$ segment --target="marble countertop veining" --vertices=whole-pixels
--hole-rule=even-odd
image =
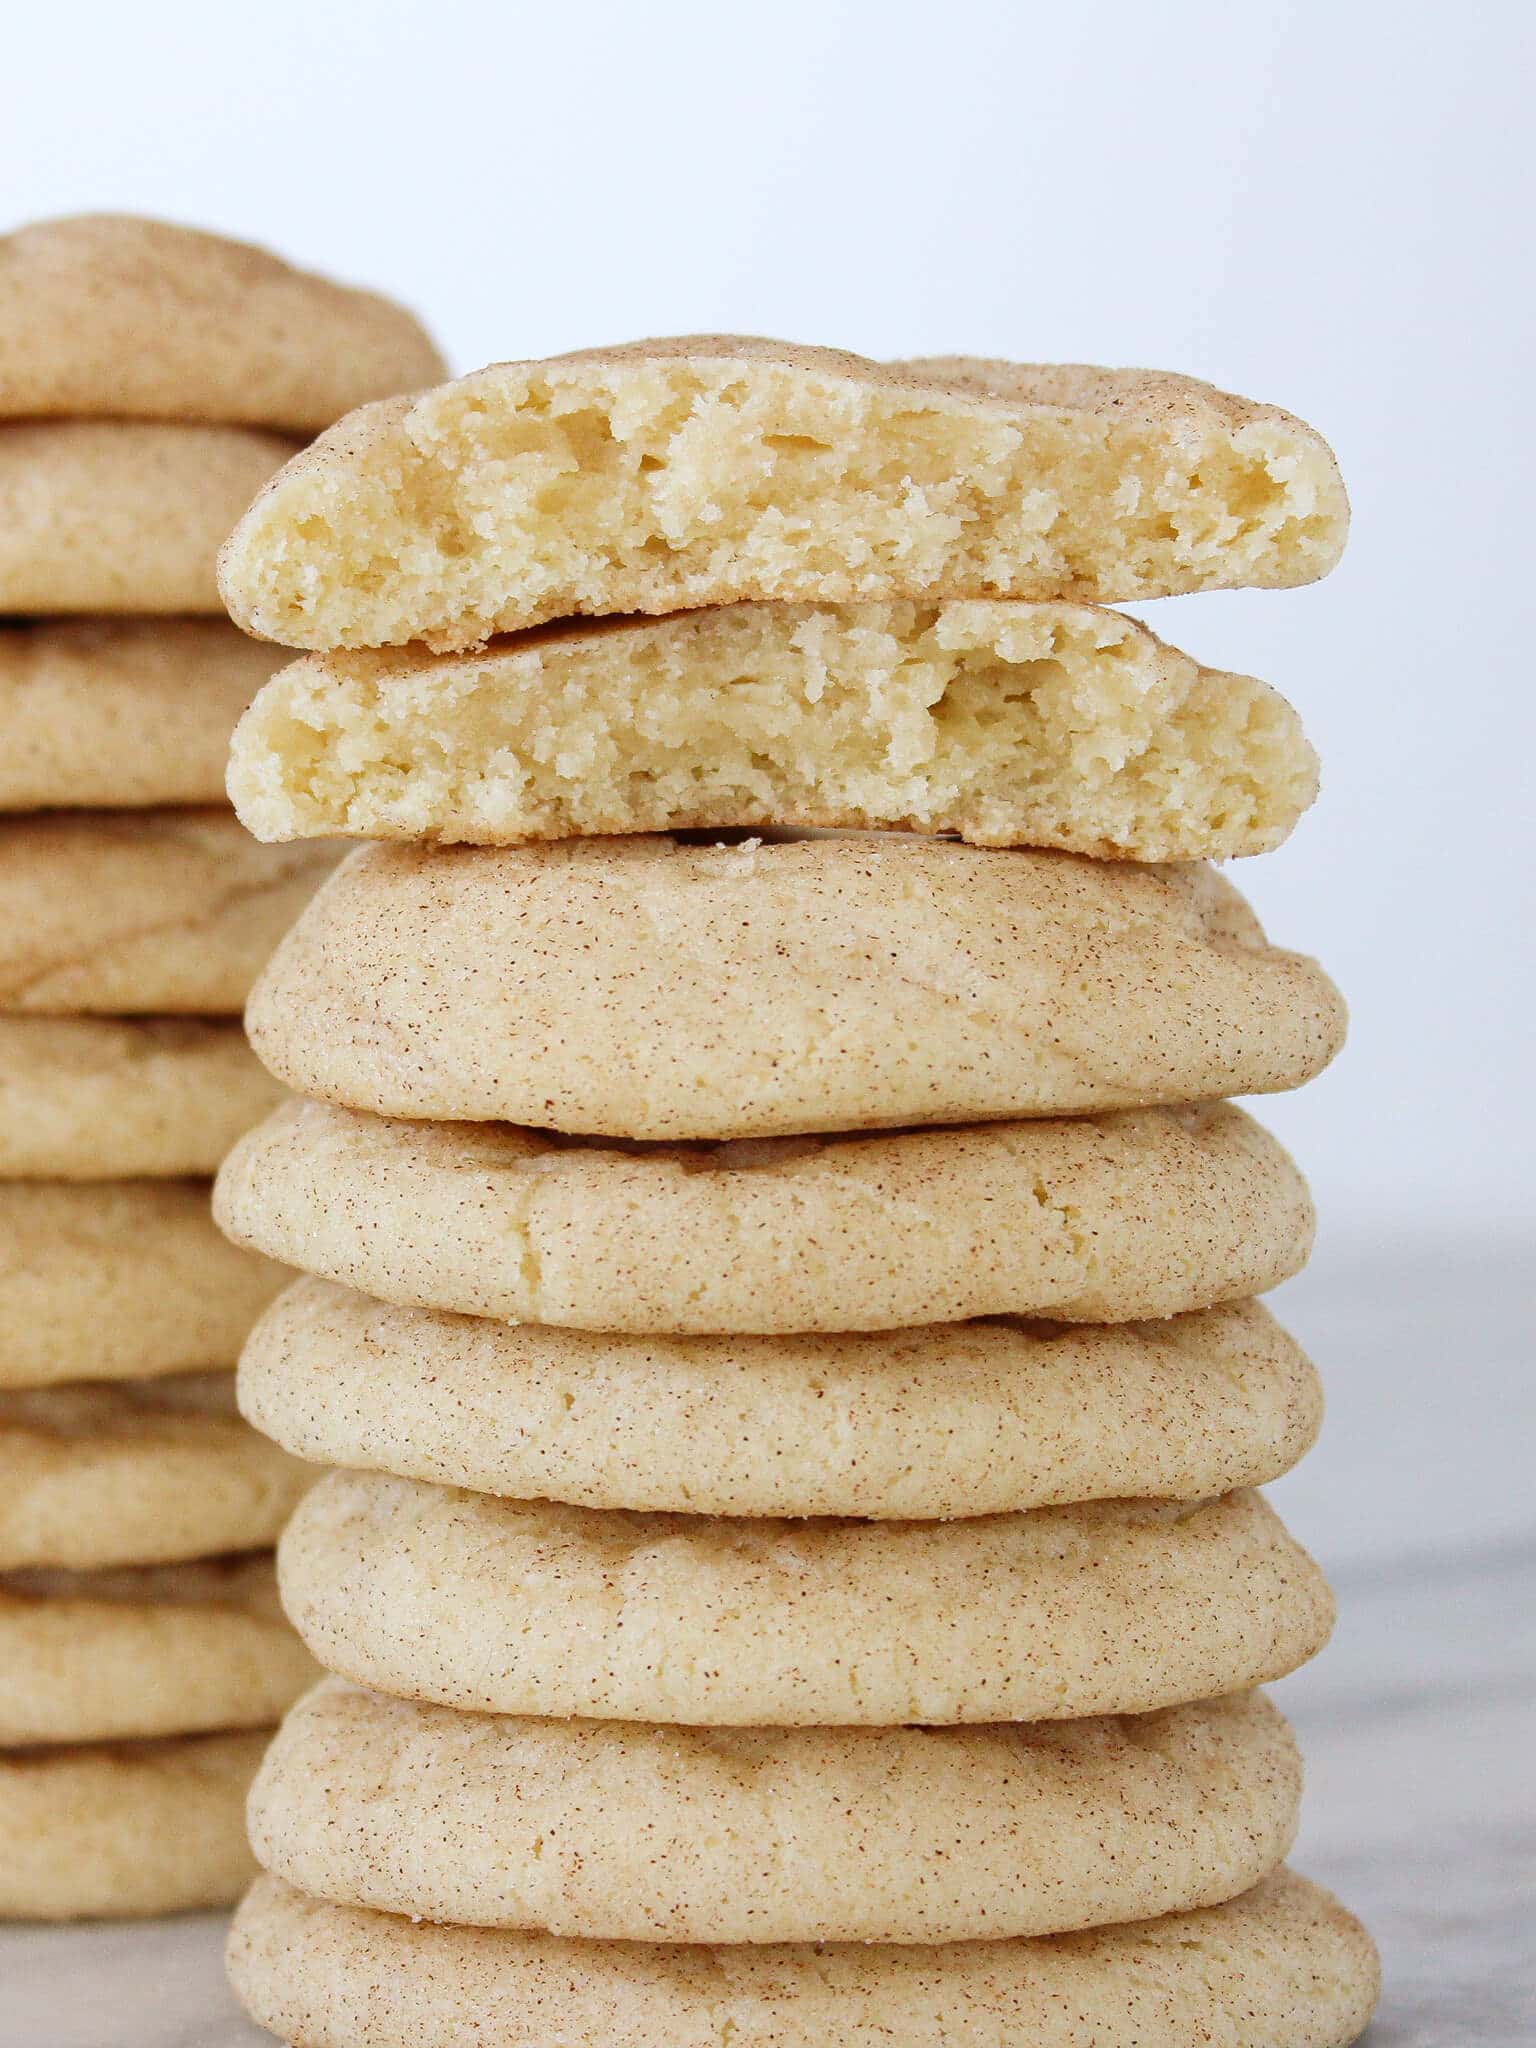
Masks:
[[[1340,1619],[1335,1641],[1315,1664],[1270,1690],[1295,1724],[1306,1764],[1307,1788],[1295,1864],[1331,1887],[1371,1927],[1383,1952],[1384,1993],[1368,2048],[1536,2048],[1536,1655],[1536,1544],[1521,1544],[1340,1575]]]

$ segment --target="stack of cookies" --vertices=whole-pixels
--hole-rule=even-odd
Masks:
[[[235,1241],[307,1272],[258,1322],[240,1366],[244,1412],[292,1453],[337,1467],[301,1501],[279,1549],[284,1606],[328,1676],[285,1720],[251,1799],[259,1879],[231,1941],[236,1987],[261,2023],[305,2048],[656,2044],[656,2048],[1005,2048],[1337,2048],[1364,2026],[1376,1985],[1369,1938],[1325,1894],[1284,1869],[1301,1783],[1291,1735],[1257,1688],[1316,1652],[1333,1618],[1324,1582],[1255,1490],[1306,1451],[1320,1418],[1315,1373],[1255,1298],[1304,1262],[1314,1219],[1296,1167],[1228,1096],[1301,1084],[1337,1049],[1342,1006],[1313,961],[1269,946],[1242,898],[1205,861],[1276,845],[1312,797],[1316,766],[1289,707],[1257,681],[1205,671],[1099,601],[1320,576],[1339,554],[1347,504],[1328,448],[1299,421],[1177,377],[957,361],[897,367],[765,343],[702,340],[506,366],[357,414],[278,475],[226,547],[222,588],[240,624],[310,652],[267,685],[237,735],[230,789],[260,837],[370,836],[318,893],[260,980],[247,1019],[260,1058],[298,1097],[240,1141],[220,1175],[216,1211]]]
[[[334,858],[334,849],[256,847],[227,808],[221,781],[230,730],[275,663],[224,619],[214,576],[216,549],[254,490],[318,430],[355,403],[442,374],[430,342],[400,309],[299,273],[257,250],[151,221],[95,217],[44,223],[0,241],[0,806],[0,1710],[0,1914],[39,1917],[151,1912],[232,1900],[248,1872],[241,1804],[268,1728],[313,1674],[278,1607],[270,1550],[306,1472],[238,1419],[231,1371],[245,1333],[286,1276],[220,1237],[209,1214],[209,1178],[228,1146],[281,1096],[246,1047],[237,1017],[257,970]]]

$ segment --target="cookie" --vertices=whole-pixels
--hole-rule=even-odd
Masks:
[[[414,316],[389,300],[297,269],[262,248],[165,222],[115,213],[41,220],[0,240],[0,416],[106,414],[114,417],[245,423],[313,432],[363,402],[432,383],[444,374],[442,359]]]
[[[279,1609],[269,1552],[232,1558],[86,1572],[43,1570],[9,1572],[0,1577],[0,1745],[97,1742],[259,1727],[273,1723],[314,1678],[313,1667]]]
[[[155,1741],[0,1752],[0,1919],[53,1920],[150,1916],[233,1905],[255,1869],[243,1820],[246,1794],[267,1739],[263,1731],[173,1738]]]
[[[948,1518],[1115,1498],[1197,1499],[1279,1477],[1311,1446],[1321,1418],[1321,1385],[1306,1357],[1260,1305],[1251,1301],[1152,1323],[1105,1326],[982,1321],[883,1333],[762,1337],[627,1337],[393,1307],[316,1279],[293,1284],[260,1319],[241,1353],[240,1406],[257,1429],[313,1464],[375,1469],[511,1498],[550,1499],[590,1507],[723,1515]]]
[[[501,1125],[405,1123],[314,1103],[287,1103],[237,1143],[216,1180],[215,1216],[238,1243],[393,1302],[602,1331],[695,1333],[875,1330],[1005,1313],[1109,1323],[1162,1317],[1260,1292],[1300,1269],[1312,1239],[1313,1213],[1302,1177],[1275,1140],[1231,1104],[850,1138],[773,1139],[710,1147],[598,1145]]]
[[[521,848],[369,847],[356,850],[306,908],[258,982],[245,1018],[253,1046],[268,1068],[296,1092],[393,1117],[505,1121],[568,1132],[661,1141],[753,1138],[1101,1111],[1294,1088],[1322,1069],[1343,1041],[1344,1003],[1315,961],[1271,947],[1241,895],[1203,864],[1158,868],[1055,853],[979,849],[917,838],[865,837],[720,846],[633,836]]]
[[[228,786],[244,823],[266,841],[343,833],[377,838],[495,843],[692,828],[895,826],[957,835],[976,844],[1040,846],[1159,862],[1258,853],[1280,844],[1317,792],[1317,761],[1285,699],[1252,678],[1207,670],[1121,614],[1085,605],[997,600],[831,606],[744,604],[525,635],[470,654],[432,656],[419,649],[307,656],[267,683],[236,732]]]
[[[83,1570],[122,1565],[175,1562],[272,1545],[313,1472],[242,1422],[235,1406],[231,1374],[188,1375],[136,1383],[0,1391],[0,1571],[33,1566]]]
[[[543,1502],[512,1502],[392,1477],[334,1471],[304,1495],[278,1546],[284,1608],[321,1665],[365,1687],[471,1711],[728,1726],[862,1725],[1063,1719],[1142,1712],[1244,1689],[1287,1673],[1318,1650],[1330,1630],[1333,1604],[1319,1572],[1255,1492],[1194,1504],[1114,1502],[947,1522],[774,1522],[602,1512]]]
[[[163,1013],[238,1014],[260,967],[336,857],[323,842],[283,850],[256,846],[227,810],[192,809],[155,812],[64,812],[0,820],[0,897],[7,909],[0,935],[0,1011],[43,1013]]]
[[[291,1276],[263,1258],[226,1242],[212,1222],[207,1181],[127,1181],[82,1183],[0,1181],[0,1388],[155,1377],[203,1368],[233,1366],[249,1327]]]
[[[250,1051],[238,1022],[167,1018],[145,1019],[0,1016],[0,1176],[82,1180],[211,1174],[237,1137],[276,1105],[283,1092]]]
[[[599,1939],[674,1942],[936,1942],[1041,1935],[1217,1903],[1249,1888],[1278,1864],[1294,1839],[1302,1770],[1288,1727],[1261,1695],[1246,1694],[1139,1717],[977,1728],[828,1728],[704,1730],[614,1722],[499,1718],[407,1704],[328,1680],[292,1709],[261,1769],[249,1808],[253,1847],[265,1867],[311,1896],[434,1920]]]
[[[165,425],[112,419],[0,424],[0,613],[220,613],[214,565],[221,542],[257,491],[300,445],[291,438],[242,427]]]
[[[0,723],[7,744],[0,752],[0,811],[23,811],[84,806],[114,808],[224,803],[226,757],[235,723],[275,667],[275,653],[240,634],[225,620],[190,618],[133,619],[87,618],[0,624]]]
[[[1258,2048],[1347,2048],[1367,2022],[1379,1991],[1379,1964],[1368,1934],[1329,1894],[1284,1868],[1234,1902],[1103,1930],[1029,1940],[977,1941],[923,1947],[867,1944],[697,1947],[580,1941],[547,1935],[444,1926],[314,1901],[272,1877],[259,1878],[236,1915],[228,1955],[234,1986],[250,2014],[281,2039],[310,2048],[514,2048],[532,2041],[558,2041],[562,2048],[608,2048],[616,2041],[719,2048],[723,2028],[734,2048],[1035,2048],[1188,2048],[1195,2042]]]
[[[746,599],[846,603],[897,598],[1139,599],[1198,589],[1302,584],[1326,573],[1342,550],[1349,510],[1331,451],[1311,429],[1284,413],[1166,372],[955,361],[882,365],[840,352],[737,337],[691,336],[490,367],[412,398],[383,401],[347,417],[284,470],[241,521],[221,556],[221,587],[235,621],[259,637],[314,649],[426,643],[440,649],[470,648],[496,634],[571,615],[659,614]]]

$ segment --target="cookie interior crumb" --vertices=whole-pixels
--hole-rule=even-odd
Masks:
[[[900,595],[1132,598],[1211,588],[1291,586],[1326,574],[1342,549],[1348,506],[1327,444],[1297,420],[1180,377],[1138,371],[953,363],[884,366],[827,351],[727,338],[692,338],[533,363],[495,365],[424,394],[360,409],[289,466],[238,527],[223,555],[223,593],[238,624],[292,646],[479,645],[490,635],[574,614],[659,613],[748,597],[846,602]]]
[[[295,662],[262,691],[236,734],[229,786],[244,824],[266,841],[335,834],[490,843],[679,828],[772,825],[902,826],[990,845],[1028,844],[1152,862],[1258,853],[1281,843],[1317,791],[1317,761],[1289,704],[1259,681],[1206,669],[1119,614],[1074,604],[962,601],[933,606],[899,602],[842,607],[745,604],[594,630],[536,635],[460,655],[359,653]]]

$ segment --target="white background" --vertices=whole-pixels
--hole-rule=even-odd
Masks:
[[[751,330],[889,355],[958,351],[1178,367],[1302,413],[1337,445],[1356,507],[1345,566],[1310,591],[1203,596],[1144,609],[1162,631],[1207,662],[1258,672],[1293,697],[1325,759],[1325,796],[1286,849],[1238,871],[1277,939],[1319,953],[1352,999],[1352,1043],[1331,1072],[1301,1094],[1262,1106],[1313,1177],[1326,1227],[1310,1340],[1373,1358],[1335,1399],[1338,1434],[1303,1475],[1345,1553],[1377,1547],[1346,1497],[1366,1448],[1427,1499],[1422,1527],[1499,1534],[1530,1518],[1518,1426],[1532,1396],[1506,1304],[1498,1329],[1479,1320],[1490,1259],[1504,1272],[1528,1222],[1532,667],[1531,10],[1519,5],[981,5],[975,0],[510,6],[265,0],[262,6],[29,7],[8,22],[0,190],[13,216],[106,206],[161,213],[269,242],[294,258],[408,298],[434,324],[456,366],[669,330]],[[1384,1305],[1345,1341],[1324,1304],[1349,1273]],[[1443,1306],[1419,1316],[1415,1275]]]

